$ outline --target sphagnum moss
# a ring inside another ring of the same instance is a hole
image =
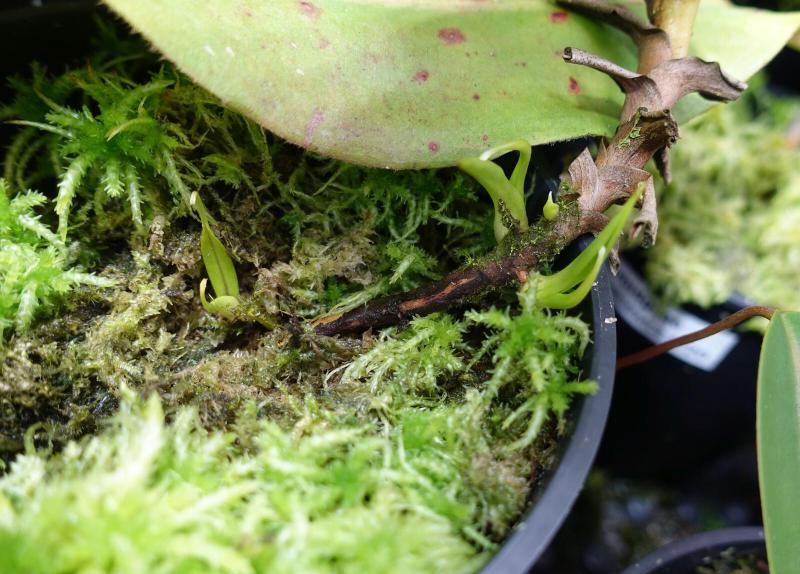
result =
[[[46,238],[75,245],[65,267],[80,262],[104,282],[86,280],[56,301],[45,300],[38,322],[6,334],[0,352],[0,445],[9,464],[0,480],[0,572],[467,572],[477,570],[512,526],[528,499],[532,469],[552,463],[551,449],[572,395],[592,391],[575,364],[588,340],[587,327],[578,320],[536,309],[534,288],[520,294],[520,305],[457,317],[435,315],[358,339],[321,337],[308,326],[312,317],[353,308],[376,296],[413,287],[487,251],[493,242],[491,208],[468,178],[450,171],[394,173],[364,169],[321,159],[274,139],[166,66],[143,76],[145,56],[114,62],[113,49],[88,68],[51,79],[39,68],[31,86],[17,79],[20,96],[2,114],[25,122],[6,157],[10,202],[21,202],[26,185],[50,191],[40,209]],[[196,190],[214,220],[207,222],[233,258],[239,279],[240,304],[263,322],[221,321],[203,311],[196,291],[201,278],[200,227],[186,199]]]

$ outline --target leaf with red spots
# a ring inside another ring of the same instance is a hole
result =
[[[626,36],[580,15],[555,8],[549,0],[518,0],[503,2],[476,2],[465,0],[104,0],[194,80],[283,138],[322,154],[360,164],[396,168],[448,166],[496,145],[523,137],[535,145],[592,134],[613,134],[623,99],[616,85],[601,73],[565,64],[559,56],[566,45],[591,51],[628,68],[635,68],[635,48]],[[721,0],[704,0],[700,5],[692,48],[703,59],[718,60],[732,76],[745,81],[778,51],[800,24],[800,16],[734,7]],[[683,120],[709,106],[704,102],[689,98],[677,108]]]

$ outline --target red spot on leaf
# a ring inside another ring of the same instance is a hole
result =
[[[329,47],[330,46],[330,42],[327,38],[323,37],[321,37],[318,45],[319,49],[325,49]]]
[[[465,36],[461,30],[457,28],[445,28],[438,31],[438,36],[444,43],[449,44],[458,44],[462,43],[466,40]]]
[[[323,112],[319,109],[315,109],[311,118],[307,124],[304,133],[303,146],[308,147],[311,143],[314,133],[319,126],[325,119]]]
[[[567,12],[561,11],[555,11],[550,14],[550,21],[555,24],[562,23],[567,21],[569,16]]]
[[[480,94],[476,93],[472,95],[472,99],[475,101],[479,101],[481,97]]]
[[[569,81],[569,91],[575,95],[580,94],[581,90],[581,88],[579,84],[575,78],[570,76]]]
[[[484,142],[488,142],[489,137],[488,134],[483,134],[481,138],[481,141]]]
[[[433,153],[434,153],[438,152],[439,148],[439,144],[436,142],[432,141],[428,143],[428,149]]]
[[[317,18],[319,14],[319,8],[311,2],[307,0],[299,0],[298,7],[301,13],[306,16],[312,18]]]
[[[426,70],[419,70],[414,76],[414,81],[421,83],[425,82],[429,79],[430,73]]]

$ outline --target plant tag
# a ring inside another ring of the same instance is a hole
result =
[[[649,288],[641,277],[626,262],[621,262],[620,270],[612,284],[615,307],[617,312],[633,329],[653,343],[657,344],[707,327],[710,323],[680,308],[670,307],[661,315],[656,313]],[[713,371],[738,343],[739,336],[732,331],[724,331],[710,337],[670,350],[669,354],[685,363],[706,371]]]

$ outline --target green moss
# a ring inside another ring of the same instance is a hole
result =
[[[182,411],[172,425],[165,425],[157,400],[152,399],[138,412],[124,408],[106,433],[81,446],[70,445],[59,459],[47,462],[35,454],[18,458],[9,474],[0,481],[0,568],[3,572],[54,573],[87,570],[106,572],[207,572],[244,573],[274,571],[337,572],[465,572],[474,562],[474,551],[444,517],[433,515],[419,500],[416,505],[403,494],[412,489],[426,490],[415,470],[382,462],[392,441],[369,436],[367,428],[344,424],[331,429],[321,420],[287,432],[267,421],[258,425],[253,453],[241,454],[233,446],[232,437],[203,431],[190,411]]]
[[[800,308],[800,292],[797,288],[800,264],[800,164],[797,160],[797,143],[792,144],[788,126],[800,109],[798,98],[777,97],[756,86],[752,93],[736,103],[717,107],[701,119],[683,128],[681,140],[672,153],[674,182],[659,193],[659,233],[656,246],[648,252],[647,275],[668,303],[691,302],[706,306],[723,301],[736,291],[756,302],[791,309]]]
[[[492,334],[484,341],[482,351],[492,351],[493,370],[487,384],[486,395],[490,397],[511,391],[516,400],[507,403],[510,412],[502,422],[502,429],[513,429],[518,438],[511,444],[511,448],[527,447],[537,438],[548,417],[554,415],[562,429],[565,415],[574,394],[590,394],[596,390],[595,382],[579,380],[580,371],[572,362],[571,357],[582,355],[589,340],[588,326],[580,319],[559,314],[551,315],[536,308],[536,290],[534,286],[518,293],[521,311],[517,316],[511,316],[508,310],[503,312],[493,309],[482,312],[470,312],[467,317],[474,323],[488,327]]]
[[[229,434],[204,431],[195,410],[178,409],[171,424],[165,424],[159,400],[154,396],[144,405],[131,407],[132,393],[122,388],[123,408],[100,435],[67,445],[59,457],[31,453],[17,459],[0,483],[0,559],[4,572],[72,572],[78,567],[115,572],[135,563],[145,570],[239,572],[283,570],[383,572],[474,571],[514,522],[527,497],[532,460],[545,461],[546,435],[534,451],[522,443],[531,433],[509,422],[528,408],[530,384],[547,391],[550,384],[540,376],[559,377],[558,366],[536,361],[530,351],[521,356],[521,345],[542,344],[541,360],[554,345],[573,357],[584,341],[577,323],[561,316],[556,322],[542,312],[525,306],[518,319],[497,310],[473,320],[505,326],[511,336],[497,347],[494,374],[487,385],[469,368],[462,333],[467,326],[443,315],[419,319],[397,336],[385,332],[372,348],[347,366],[339,379],[337,369],[328,369],[323,381],[300,383],[306,369],[296,372],[298,387],[279,382],[287,370],[275,354],[264,361],[264,347],[246,358],[221,353],[197,366],[192,377],[219,385],[244,376],[255,386],[270,386],[273,393],[268,405],[244,401]],[[556,383],[548,392],[550,399],[566,389]],[[505,339],[495,335],[486,349]],[[509,367],[520,370],[520,376],[509,375]],[[530,332],[531,321],[537,324],[537,333]]]
[[[703,565],[696,567],[696,574],[757,574],[769,572],[769,567],[765,559],[761,558],[753,553],[737,553],[733,547],[723,551],[717,557],[708,557],[703,560]]]
[[[25,122],[6,156],[6,169],[18,189],[35,182],[42,190],[41,219],[75,244],[75,251],[113,290],[88,280],[61,297],[61,305],[0,347],[0,447],[11,466],[0,480],[0,569],[4,572],[144,571],[177,572],[301,571],[306,572],[464,572],[477,570],[510,529],[529,499],[531,471],[553,463],[552,447],[572,395],[591,391],[576,365],[588,338],[587,327],[576,319],[535,309],[533,288],[521,296],[520,307],[456,317],[435,315],[358,339],[319,337],[310,329],[310,318],[355,307],[376,296],[413,288],[487,252],[494,244],[491,206],[471,179],[453,171],[391,173],[324,160],[273,138],[168,67],[154,68],[133,46],[134,61],[113,53],[123,45],[115,43],[93,66],[54,79],[37,70],[32,85],[17,80],[19,97],[3,114]],[[200,252],[200,226],[185,201],[192,192],[200,193],[212,219],[207,222],[235,263],[243,321],[220,320],[202,310],[197,287],[205,274]],[[132,169],[141,193],[131,195]]]
[[[26,331],[36,315],[51,308],[64,295],[79,285],[110,286],[110,281],[82,271],[74,264],[77,253],[73,247],[63,242],[39,218],[34,209],[46,203],[47,199],[42,194],[30,191],[9,197],[6,181],[0,178],[0,347],[3,342],[6,331],[12,328],[21,334]]]

